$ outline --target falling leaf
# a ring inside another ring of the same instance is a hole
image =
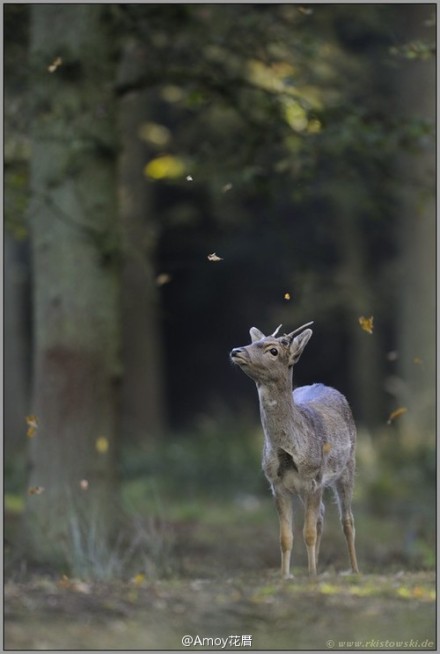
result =
[[[44,487],[38,486],[33,486],[35,487],[30,487],[28,490],[28,494],[31,495],[39,495],[43,493],[44,491]]]
[[[284,295],[284,300],[289,301],[291,298],[290,292],[289,294],[287,291]]]
[[[136,586],[138,586],[142,585],[145,580],[145,574],[143,573],[137,573],[131,580],[131,582]]]
[[[100,436],[96,441],[95,446],[98,453],[103,454],[107,453],[107,452],[109,448],[109,443],[107,438],[103,436]]]
[[[216,253],[212,253],[207,256],[208,260],[212,262],[218,262],[223,260],[221,257],[217,256],[217,254]]]
[[[370,334],[374,333],[373,332],[373,316],[370,316],[370,318],[367,318],[363,316],[362,316],[358,318],[360,326],[363,330]]]
[[[26,422],[28,426],[27,435],[30,438],[34,437],[36,434],[38,427],[38,423],[37,418],[35,415],[31,415],[26,417]]]
[[[62,64],[62,58],[60,57],[58,57],[49,65],[47,70],[51,73],[55,72]]]
[[[158,286],[162,286],[170,282],[173,276],[167,273],[160,273],[156,278],[156,283]]]
[[[298,6],[298,11],[304,15],[309,15],[313,14],[313,9],[300,6],[299,8]]]
[[[190,181],[189,182],[193,181],[193,177],[191,175],[187,175],[186,177],[186,181]]]
[[[234,186],[230,183],[227,183],[222,187],[222,191],[225,193],[232,189],[233,187]]]
[[[393,420],[407,412],[407,408],[403,407],[400,407],[395,410],[391,412],[387,421],[387,424],[391,424]]]
[[[323,445],[322,452],[323,450],[323,454],[327,454],[331,451],[332,447],[330,443],[329,442],[325,442]]]
[[[162,155],[150,161],[144,168],[144,173],[147,177],[158,180],[161,179],[173,179],[182,177],[185,171],[185,166],[182,160],[178,157],[170,155]]]
[[[423,360],[421,358],[416,356],[416,357],[413,358],[413,363],[416,365],[421,365],[423,364]]]
[[[89,484],[88,480],[84,479],[83,478],[80,482],[80,486],[82,490],[87,490],[89,485]]]

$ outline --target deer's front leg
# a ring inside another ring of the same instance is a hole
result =
[[[319,490],[306,496],[305,501],[305,516],[304,529],[303,533],[308,555],[308,570],[310,575],[314,576],[317,572],[317,549],[319,552],[318,526],[317,528],[318,519],[320,518],[322,491]]]
[[[275,495],[275,502],[279,518],[280,528],[281,563],[281,574],[284,579],[292,578],[290,571],[290,560],[293,543],[292,497],[288,494],[281,493]]]

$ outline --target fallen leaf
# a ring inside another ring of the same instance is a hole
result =
[[[216,253],[212,253],[207,256],[208,260],[212,262],[218,262],[223,260],[221,257],[217,256],[217,254]]]
[[[61,588],[68,589],[77,592],[85,594],[90,594],[91,590],[91,586],[87,583],[80,580],[74,579],[69,579],[66,575],[62,575],[61,579],[58,582],[58,586]]]
[[[28,426],[27,435],[30,438],[34,437],[36,434],[38,427],[38,423],[37,418],[35,415],[31,415],[26,417],[26,422]]]
[[[137,573],[131,580],[131,582],[136,586],[138,586],[142,585],[145,580],[145,574],[143,573]]]
[[[44,487],[38,486],[33,486],[35,487],[30,487],[28,490],[28,494],[31,495],[39,495],[44,492]]]
[[[109,448],[109,443],[107,438],[103,436],[100,436],[96,441],[95,446],[98,453],[103,454],[107,453],[107,452]]]
[[[323,445],[322,452],[323,450],[323,454],[327,454],[331,451],[332,447],[330,443],[326,442]]]
[[[395,410],[391,412],[387,421],[387,424],[391,424],[393,420],[407,412],[407,408],[403,407],[400,407]]]
[[[360,326],[363,330],[370,334],[374,333],[373,332],[373,316],[370,316],[370,318],[367,318],[363,316],[362,316],[358,318]]]

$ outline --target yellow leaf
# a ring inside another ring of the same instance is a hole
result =
[[[373,332],[373,315],[368,318],[362,316],[358,318],[360,326],[363,330],[370,334],[374,333]]]
[[[208,260],[212,262],[218,262],[223,260],[222,258],[216,255],[216,253],[212,253],[207,256]]]
[[[392,411],[387,421],[387,424],[391,424],[393,420],[407,412],[407,408],[404,407],[400,407],[393,411]]]
[[[284,300],[289,301],[291,298],[290,292],[289,294],[287,291],[284,295]]]
[[[142,585],[145,580],[145,574],[143,573],[138,573],[133,577],[131,581],[135,586],[139,586]]]
[[[44,492],[44,487],[38,486],[33,486],[35,487],[30,487],[28,490],[28,494],[31,495],[39,495]]]
[[[185,167],[183,162],[180,158],[170,155],[163,155],[152,160],[145,166],[144,171],[145,175],[153,179],[173,179],[181,177],[185,171]]]
[[[27,435],[30,438],[34,437],[36,434],[38,427],[38,423],[37,418],[35,415],[31,415],[26,417],[26,422],[28,426]]]
[[[322,449],[324,454],[328,454],[331,451],[332,447],[330,443],[326,442],[325,442]]]
[[[107,453],[107,452],[109,448],[109,443],[107,438],[103,436],[100,436],[96,441],[95,446],[98,453],[103,454]]]

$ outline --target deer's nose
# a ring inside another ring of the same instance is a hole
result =
[[[231,352],[230,353],[231,358],[235,357],[236,356],[242,352],[242,348],[233,348]]]

